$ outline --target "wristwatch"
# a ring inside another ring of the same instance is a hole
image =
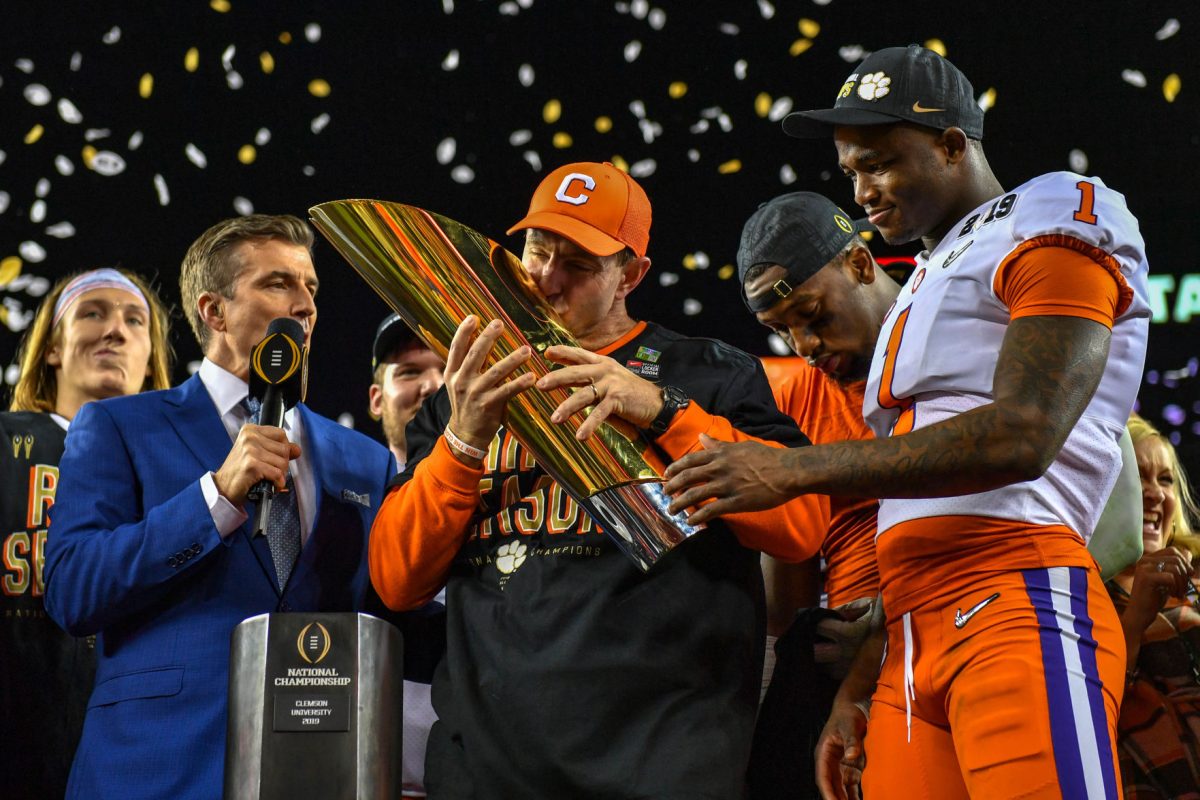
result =
[[[648,427],[649,432],[655,437],[662,435],[667,429],[677,412],[687,407],[691,400],[680,388],[670,385],[662,385],[662,409]]]

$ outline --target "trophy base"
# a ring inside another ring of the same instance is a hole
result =
[[[665,555],[704,527],[689,525],[683,512],[671,516],[667,509],[671,499],[663,490],[660,481],[626,484],[601,490],[586,500],[594,510],[593,516],[602,522],[605,531],[643,571],[648,571]]]

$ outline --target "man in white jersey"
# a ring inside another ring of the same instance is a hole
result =
[[[1006,192],[992,173],[981,146],[983,116],[967,78],[940,55],[915,45],[872,53],[842,84],[833,108],[789,115],[784,131],[802,137],[833,134],[840,164],[870,220],[891,245],[922,239],[925,249],[883,324],[868,379],[863,414],[878,438],[793,450],[716,443],[671,465],[673,510],[713,498],[691,521],[772,505],[807,492],[881,497],[877,551],[889,642],[871,707],[863,783],[867,797],[888,796],[890,787],[905,785],[911,797],[1118,797],[1114,751],[1116,715],[1123,689],[1124,651],[1121,629],[1085,543],[1120,468],[1118,439],[1139,387],[1148,331],[1147,266],[1138,226],[1121,197],[1095,178],[1053,172]],[[822,758],[842,757],[844,782],[854,784],[871,680],[844,683],[835,712],[842,725]],[[823,787],[831,797],[858,791],[837,780]]]

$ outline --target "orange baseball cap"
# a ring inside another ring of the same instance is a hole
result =
[[[506,232],[510,235],[517,231],[532,228],[546,230],[565,237],[593,255],[606,256],[615,254],[629,246],[639,258],[644,256],[648,246],[651,221],[651,206],[647,195],[637,182],[610,163],[580,162],[562,166],[545,177],[535,191],[527,215]]]

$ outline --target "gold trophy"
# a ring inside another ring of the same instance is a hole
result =
[[[477,315],[483,324],[499,318],[506,328],[485,364],[491,365],[525,344],[534,355],[513,376],[529,371],[540,377],[556,366],[542,355],[552,345],[578,346],[515,255],[476,231],[453,220],[416,207],[375,200],[344,200],[324,203],[309,209],[312,222],[364,279],[398,313],[428,346],[445,357],[456,329],[467,316]],[[559,424],[550,423],[550,414],[570,394],[568,389],[545,391],[531,389],[509,400],[505,425],[534,456],[539,464],[577,501],[643,570],[648,570],[662,555],[699,530],[686,522],[685,514],[668,514],[669,497],[662,491],[662,462],[641,435],[606,423],[587,441],[577,441],[578,416]]]

